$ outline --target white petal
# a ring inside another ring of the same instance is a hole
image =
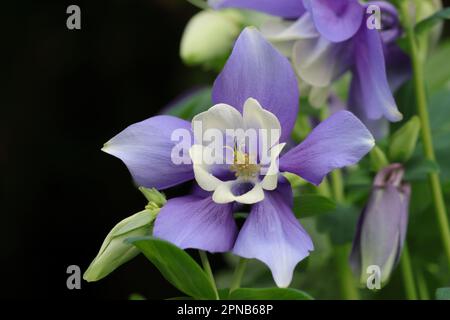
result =
[[[338,66],[336,66],[338,53],[339,49],[341,49],[341,45],[329,41],[322,37],[319,38],[300,40],[295,43],[293,50],[293,64],[298,75],[306,82],[314,86],[321,87],[328,87],[338,71]]]
[[[227,129],[243,129],[243,121],[241,113],[238,110],[231,106],[226,104],[217,104],[210,108],[210,109],[195,116],[192,121],[192,126],[196,143],[201,143],[203,140],[204,134],[207,130],[212,129],[219,130],[224,134]],[[198,125],[199,123],[201,123],[201,131]]]
[[[261,182],[261,185],[263,189],[271,191],[276,189],[278,183],[279,165],[279,156],[284,147],[285,147],[286,143],[282,143],[275,146],[271,149],[271,158],[270,165],[265,175],[265,176]]]
[[[290,22],[282,19],[276,20],[271,20],[267,22],[261,26],[261,32],[269,41],[274,42],[280,42],[319,37],[320,35],[315,27],[310,14],[306,13],[300,18],[294,22]]]
[[[256,99],[250,98],[245,101],[243,112],[243,121],[246,129],[257,129],[255,130],[263,129],[267,130],[266,133],[268,138],[266,148],[267,150],[277,143],[278,143],[281,135],[281,126],[279,121],[277,117],[272,113],[264,109],[263,108]]]
[[[210,171],[211,167],[210,165],[206,164],[205,159],[205,155],[204,157],[206,147],[204,147],[201,145],[193,145],[189,151],[190,156],[193,162],[193,168],[196,182],[198,183],[201,188],[207,191],[214,191],[217,187],[222,181],[214,176]]]
[[[240,180],[236,180],[234,181],[229,181],[220,183],[217,187],[213,194],[212,198],[214,202],[221,204],[229,203],[235,201],[244,204],[253,204],[262,201],[264,198],[264,192],[260,184],[261,183],[255,183],[253,188],[249,191],[243,195],[237,196],[232,193],[232,188],[236,185],[244,182]]]
[[[327,101],[328,98],[330,93],[330,88],[328,87],[312,87],[309,96],[309,102],[312,106],[316,108],[320,108],[324,106]]]

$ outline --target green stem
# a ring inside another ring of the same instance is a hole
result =
[[[417,284],[419,296],[421,300],[430,300],[429,292],[428,289],[425,278],[424,279],[423,272],[419,270],[416,270],[417,280]]]
[[[357,288],[351,271],[349,265],[348,259],[350,251],[349,245],[340,245],[335,247],[335,258],[339,276],[340,276],[339,281],[340,281],[341,291],[342,296],[347,300],[359,300],[359,293]]]
[[[324,197],[333,198],[333,194],[332,196],[330,185],[327,177],[325,177],[321,184],[318,187],[317,185],[317,190],[318,194],[324,196]]]
[[[400,267],[401,267],[404,284],[407,299],[410,300],[417,300],[418,298],[414,280],[412,267],[408,248],[405,244],[401,258],[400,263]]]
[[[415,92],[417,103],[417,111],[421,121],[421,134],[424,148],[424,152],[427,159],[432,161],[436,161],[432,138],[428,110],[428,104],[426,94],[424,78],[423,65],[414,31],[414,26],[411,22],[408,11],[408,0],[402,0],[400,6],[407,34],[410,50],[414,74],[414,80]],[[445,253],[450,267],[450,232],[448,219],[441,185],[438,173],[433,172],[429,174],[429,181],[431,188],[433,199],[441,236]]]
[[[337,169],[331,173],[332,183],[332,188],[335,200],[339,203],[343,204],[345,200],[344,195],[344,188],[341,170]]]
[[[216,300],[219,300],[219,296],[213,273],[207,256],[206,252],[199,250],[199,254],[202,262],[203,268],[209,278],[212,285],[213,286],[216,298]]]
[[[230,287],[230,292],[231,292],[239,288],[241,283],[242,278],[244,274],[247,262],[247,259],[241,258],[240,258],[237,265],[235,270],[233,276]]]
[[[335,259],[338,272],[340,279],[341,293],[344,298],[348,300],[359,300],[359,293],[354,281],[352,273],[349,267],[348,256],[349,258],[350,249],[349,245],[340,245],[335,247]],[[344,186],[343,182],[342,173],[338,168],[331,173],[331,186],[333,193],[333,195],[337,203],[341,204],[345,202],[344,190]]]

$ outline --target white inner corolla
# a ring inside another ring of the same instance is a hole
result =
[[[192,124],[195,142],[189,151],[192,161],[195,178],[199,186],[206,191],[213,192],[212,199],[217,203],[223,204],[235,201],[244,204],[252,204],[264,200],[264,190],[273,190],[277,187],[279,171],[278,166],[278,158],[286,143],[279,143],[281,132],[280,123],[276,116],[262,107],[257,100],[250,98],[244,103],[243,114],[233,107],[226,104],[216,104],[208,110],[194,117]]]

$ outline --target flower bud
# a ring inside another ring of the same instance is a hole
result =
[[[399,129],[395,132],[391,138],[389,149],[389,156],[390,160],[403,163],[410,159],[414,151],[416,146],[421,125],[420,120],[417,116],[413,116],[410,120]]]
[[[166,200],[165,196],[154,188],[150,189],[143,187],[139,187],[139,189],[144,196],[148,201],[149,203],[147,207],[147,209],[149,209],[148,207],[152,208],[160,208],[165,205],[167,201]]]
[[[387,282],[400,257],[406,235],[410,194],[410,186],[402,182],[404,171],[401,164],[392,164],[379,172],[376,176],[371,194],[368,202],[359,219],[356,233],[350,258],[350,263],[355,274],[359,277],[362,284],[366,286],[371,270],[375,267],[380,270],[380,279],[378,279],[381,285]]]
[[[411,10],[411,14],[415,19],[418,22],[427,18],[443,8],[441,0],[414,0],[412,6]],[[443,21],[432,28],[428,34],[428,40],[431,49],[437,44],[442,33],[443,27]]]
[[[128,238],[146,236],[150,235],[152,230],[153,222],[158,214],[161,207],[165,205],[166,201],[165,197],[155,189],[149,189],[141,187],[139,189],[144,195],[149,202],[144,210],[129,217],[118,223],[107,235],[97,255],[82,277],[88,282],[97,281],[105,277],[120,266],[138,255],[140,251],[136,247],[124,241]]]
[[[203,65],[209,68],[217,68],[222,66],[229,54],[235,41],[241,30],[241,17],[238,11],[234,10],[223,10],[219,11],[205,10],[193,16],[186,26],[181,42],[180,54],[183,61],[189,65]]]
[[[84,274],[83,277],[87,282],[97,281],[105,277],[121,265],[127,262],[136,256],[140,252],[137,248],[130,244],[124,241],[128,238],[150,235],[152,226],[151,225],[156,216],[159,211],[159,209],[148,210],[146,209],[127,218],[117,224],[109,233],[106,237],[97,255]]]
[[[389,164],[385,154],[378,146],[375,146],[371,151],[369,155],[370,155],[371,166],[373,170],[377,172],[384,168]]]

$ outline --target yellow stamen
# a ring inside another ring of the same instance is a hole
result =
[[[249,154],[238,151],[235,145],[234,152],[234,163],[230,166],[230,170],[235,173],[236,177],[240,177],[246,179],[255,177],[259,174],[260,170],[260,166],[255,161],[251,161]]]

